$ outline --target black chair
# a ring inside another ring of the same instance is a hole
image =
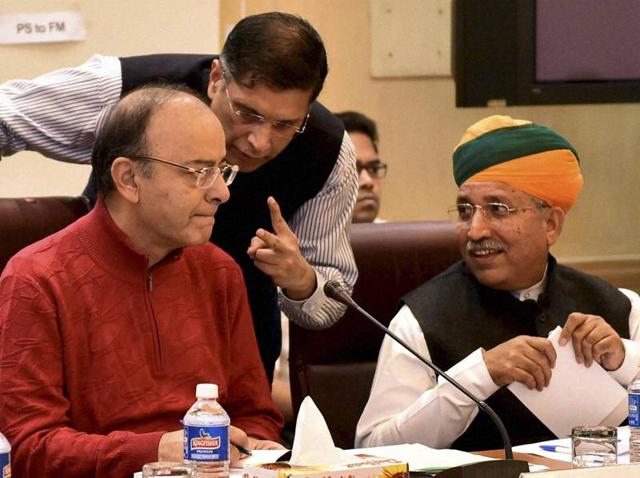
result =
[[[307,330],[292,324],[290,328],[290,375],[293,410],[297,411],[302,400],[307,395],[311,396],[324,416],[337,446],[353,448],[356,425],[369,395],[383,333],[355,311],[349,310],[335,326],[319,331]],[[460,258],[455,225],[447,222],[426,221],[422,222],[390,222],[378,224],[354,224],[351,228],[351,242],[359,272],[359,278],[354,289],[353,298],[372,315],[387,325],[396,313],[400,297],[438,274]]]

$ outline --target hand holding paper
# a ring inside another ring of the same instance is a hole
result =
[[[577,363],[583,363],[588,367],[595,361],[603,366],[607,370],[617,370],[625,359],[625,349],[621,338],[611,325],[606,322],[602,317],[574,312],[570,315],[563,328],[559,342],[562,347],[571,340],[575,354]]]
[[[522,383],[530,389],[541,390],[549,384],[556,358],[556,352],[549,340],[541,337],[525,336],[518,336],[498,345],[491,349],[484,352],[483,357],[492,380],[500,387],[516,382]]]
[[[562,328],[558,327],[548,335],[557,355],[549,384],[542,391],[530,390],[522,383],[513,383],[507,388],[558,437],[569,436],[572,426],[584,424],[600,424],[618,426],[626,416],[626,402],[627,398],[625,389],[608,374],[599,364],[595,363],[590,367],[580,364],[576,360],[572,342],[567,343],[564,347],[558,344]]]

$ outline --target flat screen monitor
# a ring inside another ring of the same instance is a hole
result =
[[[456,102],[458,106],[484,106],[494,104],[517,105],[640,102],[640,0],[455,0],[454,5],[454,75],[456,82]]]

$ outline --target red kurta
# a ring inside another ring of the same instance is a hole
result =
[[[179,421],[194,400],[196,383],[207,382],[219,384],[220,400],[235,425],[254,437],[277,440],[283,420],[271,400],[269,388],[258,351],[241,271],[229,256],[212,244],[185,248],[148,269],[147,258],[135,252],[125,234],[115,224],[100,201],[93,211],[65,229],[21,251],[10,261],[0,279],[0,429],[12,443],[13,470],[16,477],[129,477],[145,463],[157,460],[157,448],[162,433],[181,428]]]

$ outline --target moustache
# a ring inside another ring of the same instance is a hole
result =
[[[466,250],[469,252],[475,252],[481,250],[491,250],[496,252],[500,252],[506,250],[506,246],[501,241],[493,239],[482,239],[484,240],[477,241],[469,240],[466,244]]]

